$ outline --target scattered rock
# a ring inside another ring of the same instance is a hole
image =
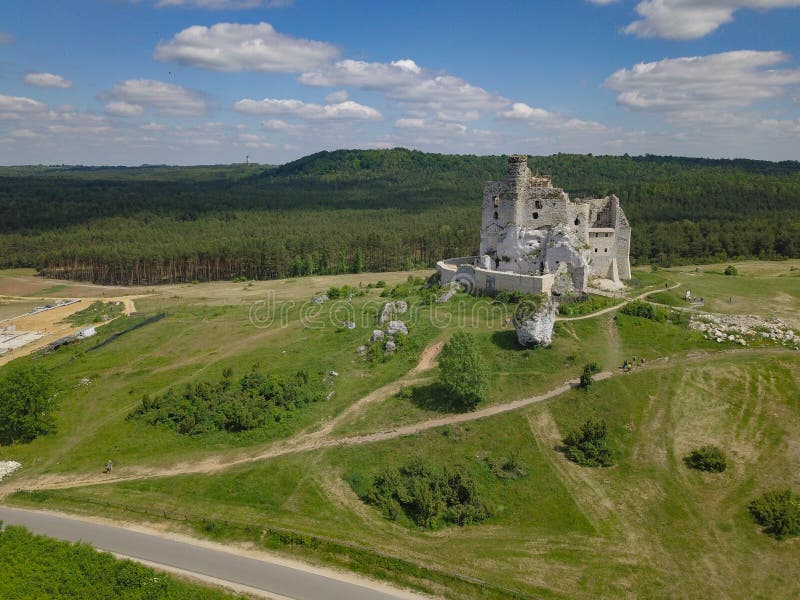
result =
[[[380,316],[378,320],[379,324],[383,324],[393,319],[393,317],[401,315],[407,312],[408,308],[408,303],[402,300],[393,301],[385,303],[382,308]]]
[[[17,470],[23,466],[20,463],[15,461],[0,461],[0,481],[7,476],[11,475],[13,473]]]
[[[356,327],[356,323],[351,321],[347,321],[345,324],[345,328],[349,330],[354,330]]]
[[[363,355],[367,353],[369,348],[365,345],[360,345],[356,350],[356,351],[359,355]]]
[[[397,347],[396,343],[394,341],[390,340],[385,343],[384,349],[388,352],[392,352],[396,351]]]
[[[707,313],[698,313],[691,316],[690,328],[703,334],[704,338],[721,343],[727,341],[744,346],[748,346],[748,340],[760,339],[766,341],[770,341],[787,346],[797,347],[798,338],[785,322],[777,318],[765,319],[752,315],[723,315]]]
[[[371,341],[375,342],[376,341],[383,340],[385,335],[383,330],[375,329],[377,330],[373,330],[371,337]]]
[[[405,322],[397,320],[393,320],[388,323],[387,330],[388,335],[395,335],[399,333],[404,335],[408,335],[408,328]]]
[[[315,304],[319,305],[323,304],[329,300],[329,298],[327,294],[323,293],[313,296],[311,301]]]
[[[443,303],[447,302],[451,299],[460,291],[461,287],[458,281],[451,281],[450,283],[443,287],[444,293],[439,296],[436,300],[437,303]]]
[[[330,391],[326,396],[326,400],[330,400],[334,397],[335,393],[334,391]]]
[[[338,371],[332,370],[329,373],[329,375],[332,377],[338,377],[339,375]]]

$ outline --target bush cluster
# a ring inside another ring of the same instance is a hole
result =
[[[367,293],[365,291],[348,285],[344,285],[340,287],[331,286],[326,292],[328,298],[332,300],[337,299],[348,299],[352,297],[358,297],[363,296]]]
[[[614,465],[614,457],[607,445],[607,427],[604,421],[589,418],[580,428],[569,433],[563,440],[565,454],[568,459],[582,466],[596,467],[601,466],[606,467]]]
[[[419,461],[414,461],[400,468],[388,468],[374,477],[364,499],[369,503],[379,507],[386,516],[393,520],[404,514],[419,526],[428,529],[436,529],[450,524],[463,525],[482,522],[491,516],[491,510],[480,496],[475,483],[463,468],[439,467]]]
[[[381,292],[380,297],[387,298],[402,298],[418,294],[422,288],[426,284],[426,280],[422,277],[409,275],[406,282],[397,284],[389,287],[384,287],[383,291]]]
[[[25,364],[13,368],[0,381],[0,445],[7,445],[16,442],[28,442],[40,435],[52,432],[55,427],[54,412],[56,404],[56,394],[52,376],[42,366]]]
[[[734,276],[738,275],[738,271],[735,266],[731,265],[729,265],[725,268],[724,273],[724,275],[729,276]]]
[[[501,479],[519,479],[528,475],[528,468],[526,464],[522,462],[516,453],[512,453],[509,457],[503,457],[489,458],[488,465],[492,473],[497,477]]]
[[[325,394],[321,380],[311,378],[304,370],[291,377],[287,378],[264,372],[254,367],[249,373],[234,381],[232,369],[226,369],[218,382],[189,383],[179,389],[171,388],[164,394],[156,397],[144,396],[139,407],[130,414],[129,418],[141,418],[151,425],[164,425],[184,435],[198,435],[221,431],[238,432],[268,427],[289,418],[293,412],[308,404],[324,400]]]
[[[789,488],[771,491],[765,493],[751,502],[748,507],[751,514],[757,523],[763,526],[765,532],[779,539],[783,539],[790,536],[800,535],[800,495]]]
[[[687,465],[692,468],[700,470],[718,473],[725,471],[727,464],[726,456],[720,448],[712,445],[708,445],[693,450],[685,459]]]
[[[622,307],[619,312],[627,315],[637,317],[644,318],[658,322],[671,322],[675,324],[682,324],[688,322],[687,317],[680,311],[676,311],[663,308],[642,300],[635,300]]]

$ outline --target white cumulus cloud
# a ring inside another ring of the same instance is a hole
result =
[[[533,126],[549,129],[569,130],[574,132],[593,133],[605,132],[609,129],[601,123],[573,118],[554,112],[539,108],[533,107],[521,102],[515,102],[509,110],[505,111],[500,115],[505,119],[525,122]]]
[[[349,93],[345,90],[340,90],[331,93],[325,96],[326,102],[331,103],[338,103],[343,102],[349,99]]]
[[[38,73],[29,73],[24,78],[24,82],[29,85],[42,88],[54,88],[67,89],[72,87],[73,83],[69,80],[67,80],[60,76],[55,74],[44,72]]]
[[[624,28],[624,32],[641,37],[657,37],[678,40],[686,40],[700,38],[714,31],[723,24],[733,21],[734,13],[741,9],[765,10],[780,8],[800,7],[800,0],[643,0],[636,6],[636,12],[642,17]]]
[[[106,104],[105,109],[107,113],[115,116],[130,117],[140,116],[144,111],[144,107],[142,105],[134,104],[122,101],[117,101]]]
[[[184,65],[220,71],[252,71],[293,73],[313,69],[338,57],[340,51],[334,46],[324,42],[303,39],[279,33],[267,22],[252,25],[220,22],[210,27],[194,26],[184,29],[167,42],[158,44],[154,54],[156,59],[162,61],[176,61]]]
[[[434,110],[451,111],[469,111],[492,110],[508,104],[507,100],[480,87],[473,85],[458,77],[446,74],[431,74],[410,59],[403,59],[387,63],[362,61],[346,59],[334,63],[321,70],[302,73],[299,81],[305,85],[323,87],[348,86],[381,93],[390,99],[409,104],[419,104]]]
[[[234,104],[234,110],[243,113],[258,115],[287,115],[310,120],[378,120],[382,118],[381,113],[374,108],[351,101],[323,105],[305,102],[293,99],[276,99],[266,98],[262,100],[242,99]]]
[[[116,101],[110,104],[117,104],[118,114],[125,111],[129,113],[135,110],[131,106],[139,106],[143,109],[153,109],[157,114],[172,116],[194,116],[204,114],[208,109],[208,105],[204,97],[199,93],[177,85],[154,80],[140,79],[131,79],[116,84],[108,95]]]
[[[788,61],[790,57],[783,52],[742,50],[709,55],[669,59],[648,63],[640,63],[629,69],[620,69],[606,80],[605,85],[618,93],[617,103],[632,110],[669,113],[684,119],[699,120],[719,120],[726,112],[750,106],[759,101],[777,98],[785,93],[786,87],[800,84],[800,69],[775,69],[775,65]]]
[[[46,105],[36,100],[30,98],[0,94],[0,118],[12,119],[19,118],[26,114],[37,113],[43,112],[47,109]]]

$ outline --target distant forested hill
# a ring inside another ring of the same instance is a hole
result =
[[[478,251],[482,182],[503,177],[506,158],[432,154],[398,149],[324,151],[278,167],[236,165],[199,167],[144,166],[135,168],[51,167],[0,167],[0,268],[31,266],[48,275],[106,283],[150,284],[179,281],[277,277],[365,270],[376,271],[433,265],[439,258],[468,255]],[[668,264],[746,257],[800,257],[800,163],[658,157],[559,155],[528,158],[531,169],[548,174],[574,198],[617,193],[634,228],[632,254],[634,262]]]

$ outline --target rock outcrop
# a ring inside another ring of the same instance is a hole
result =
[[[397,320],[393,320],[388,323],[387,329],[387,333],[392,336],[398,334],[408,335],[408,328],[405,322]]]
[[[383,324],[397,316],[401,315],[407,312],[408,308],[408,304],[402,300],[399,300],[385,303],[382,308],[380,316],[378,320],[379,324]]]
[[[534,301],[528,301],[521,303],[518,307],[513,320],[520,345],[530,347],[545,347],[551,345],[553,332],[557,314],[557,306],[548,295],[541,295]]]

